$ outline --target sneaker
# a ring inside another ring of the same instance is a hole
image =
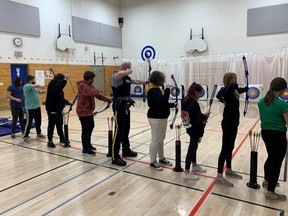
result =
[[[234,186],[233,183],[229,182],[229,181],[222,177],[216,177],[216,183],[221,184],[227,187],[233,187]]]
[[[96,156],[96,153],[93,151],[89,149],[88,151],[83,151],[82,154],[84,156]]]
[[[232,170],[231,169],[227,169],[225,173],[226,175],[227,176],[232,177],[238,179],[243,179],[243,177]]]
[[[93,145],[90,145],[89,148],[90,150],[95,151],[97,150],[95,149],[97,148],[93,147]]]
[[[64,139],[60,139],[59,143],[64,144],[65,144],[65,140]],[[67,142],[70,144],[70,141]]]
[[[164,159],[159,160],[159,164],[160,163],[167,166],[172,166],[172,163],[168,160],[166,158],[162,158]]]
[[[202,167],[198,165],[194,167],[192,167],[192,172],[205,173],[206,171],[207,170]]]
[[[268,200],[273,200],[286,201],[286,195],[282,194],[278,194],[274,192],[275,193],[267,193],[265,194],[265,198]]]
[[[264,180],[266,181],[263,181],[262,186],[263,187],[267,189],[268,187],[268,180]],[[277,181],[276,187],[279,187],[280,185],[279,181],[278,183]]]
[[[16,137],[15,134],[16,133],[11,133],[11,138],[15,139],[14,138]]]
[[[159,164],[157,161],[152,162],[150,163],[150,167],[151,167],[158,171],[162,171],[163,169]]]
[[[195,175],[192,173],[187,173],[189,174],[184,174],[183,179],[188,180],[199,180],[199,176]]]
[[[113,160],[112,159],[112,164],[114,164],[120,166],[126,166],[127,162],[126,164],[126,161],[125,161],[121,158]]]
[[[127,153],[123,153],[122,156],[125,157],[137,157],[138,153],[137,155],[137,152],[135,152],[131,150],[131,151]]]
[[[38,133],[36,138],[39,139],[45,139],[46,138],[41,132],[39,135]]]
[[[50,148],[55,148],[56,147],[54,143],[52,142],[54,141],[50,141],[47,143],[47,147]]]
[[[23,137],[23,139],[24,143],[25,143],[29,144],[30,142],[29,137]]]

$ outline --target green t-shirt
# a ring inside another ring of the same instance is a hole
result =
[[[23,89],[25,100],[25,109],[36,109],[40,107],[39,89],[37,88],[32,88],[32,84],[27,84],[25,85],[24,85]]]
[[[274,130],[285,132],[287,131],[286,124],[283,114],[288,112],[288,103],[282,100],[275,96],[270,105],[267,106],[264,101],[264,98],[261,99],[258,104],[259,111],[260,115],[261,125],[261,129]]]

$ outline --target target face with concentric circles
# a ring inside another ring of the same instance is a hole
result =
[[[170,94],[174,97],[176,97],[176,93],[177,95],[178,97],[180,93],[180,91],[178,91],[178,93],[175,87],[172,87],[170,91]]]
[[[140,86],[135,86],[134,89],[134,93],[139,94],[143,91],[142,90]]]
[[[260,92],[258,88],[254,87],[250,87],[248,91],[249,100],[250,99],[256,99],[260,96]]]
[[[280,97],[282,100],[286,100],[287,102],[288,98],[288,88],[286,88],[283,94],[280,95]]]
[[[141,57],[144,62],[147,58],[151,59],[155,59],[156,53],[155,49],[151,46],[146,46],[142,49],[141,53]]]

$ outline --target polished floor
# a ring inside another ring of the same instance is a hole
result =
[[[215,102],[212,107],[212,112],[206,127],[204,136],[198,148],[197,161],[208,171],[200,175],[199,181],[183,180],[183,172],[174,172],[175,156],[176,130],[168,128],[174,114],[170,115],[165,141],[165,156],[174,163],[172,167],[164,167],[163,171],[157,171],[149,167],[150,160],[149,156],[150,128],[146,115],[147,111],[147,104],[140,99],[136,99],[135,107],[131,107],[131,125],[130,136],[131,148],[139,153],[136,158],[125,158],[128,166],[122,167],[111,165],[111,158],[105,157],[108,150],[108,121],[112,116],[111,108],[95,117],[95,127],[92,137],[92,143],[97,149],[97,156],[82,156],[81,141],[81,126],[74,109],[70,115],[69,126],[69,134],[72,148],[62,148],[56,133],[54,140],[57,148],[53,149],[47,148],[47,140],[36,139],[35,128],[30,132],[31,144],[24,144],[19,133],[14,140],[9,135],[0,137],[0,215],[101,215],[129,215],[133,216],[152,215],[204,215],[202,216],[229,215],[269,216],[288,215],[287,202],[265,200],[266,189],[262,187],[263,177],[263,166],[266,156],[265,145],[260,141],[258,149],[258,163],[257,182],[261,187],[257,189],[253,189],[246,186],[250,178],[250,145],[248,133],[250,129],[256,132],[260,131],[260,123],[256,104],[250,102],[246,118],[242,115],[234,150],[232,164],[233,169],[243,176],[242,180],[228,178],[235,185],[232,189],[215,183],[215,178],[217,171],[217,161],[221,146],[221,123],[223,107],[220,103]],[[182,126],[180,133],[181,149],[181,166],[183,169],[189,138]],[[285,160],[282,167],[277,191],[288,195]],[[42,131],[46,135],[47,125],[47,116],[43,107]],[[207,110],[207,101],[200,102],[202,111]],[[107,105],[97,101],[97,110],[103,109]],[[0,117],[12,116],[9,111],[0,112]],[[179,114],[175,124],[180,124]],[[241,103],[241,113],[244,107]]]

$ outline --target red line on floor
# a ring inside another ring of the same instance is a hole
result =
[[[215,177],[214,179],[210,185],[204,193],[200,198],[199,200],[194,207],[190,213],[189,216],[194,216],[202,205],[211,192],[214,187],[216,183]],[[239,145],[235,150],[232,155],[232,159],[233,159],[243,145],[247,138],[249,134],[249,132],[248,132]],[[253,129],[257,124],[259,122],[260,118],[258,118],[250,130],[254,130]],[[226,167],[225,165],[224,170],[225,172]]]

